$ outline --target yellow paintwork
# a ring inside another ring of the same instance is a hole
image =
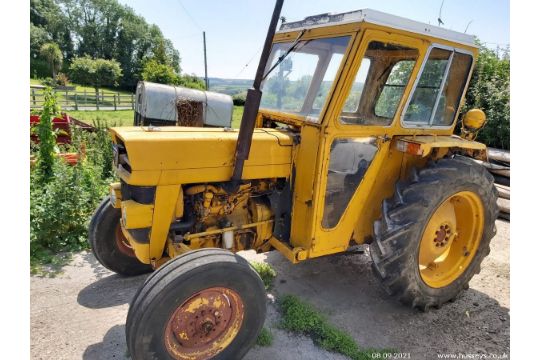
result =
[[[474,154],[485,153],[485,145],[453,136],[458,112],[451,126],[430,128],[404,127],[400,120],[402,112],[429,48],[433,43],[459,48],[477,57],[478,48],[428,36],[363,22],[319,27],[306,30],[302,40],[349,35],[351,39],[317,123],[309,122],[302,116],[261,109],[258,115],[249,157],[243,171],[243,180],[284,178],[289,179],[294,175],[290,239],[288,244],[270,236],[269,222],[257,226],[257,247],[267,241],[293,262],[344,251],[354,242],[360,244],[366,242],[372,235],[373,222],[380,216],[382,200],[393,195],[396,180],[405,178],[411,168],[424,166],[428,158],[438,158],[445,155],[448,149],[464,149]],[[208,235],[190,234],[191,246],[175,243],[167,238],[168,228],[174,216],[179,217],[184,211],[180,198],[187,184],[208,184],[230,180],[238,131],[212,128],[163,127],[158,132],[139,127],[112,128],[113,142],[121,141],[125,144],[132,169],[131,173],[119,168],[118,175],[127,183],[134,185],[158,186],[155,200],[150,245],[145,249],[140,245],[134,246],[137,257],[147,263],[159,260],[165,247],[171,257],[195,248],[214,246],[222,232],[213,232],[217,227],[207,227]],[[392,123],[386,126],[341,124],[339,117],[370,41],[388,42],[418,49],[418,57]],[[329,229],[322,227],[330,150],[333,140],[342,138],[375,138],[378,150],[360,184],[352,196],[339,222],[334,228]],[[293,126],[299,135],[299,143],[293,141],[293,136],[289,131],[261,127],[265,118]],[[244,225],[270,220],[269,209],[259,209],[259,219],[249,221],[246,213],[239,212],[234,219],[245,219]],[[290,42],[297,38],[299,31],[275,34],[274,42]],[[399,141],[416,144],[420,149],[422,154],[412,154],[399,149]],[[211,214],[212,194],[205,195],[205,204]],[[237,222],[234,228],[241,228]]]
[[[420,154],[418,155],[425,157],[431,154],[433,149],[440,148],[450,149],[454,148],[458,148],[474,150],[482,152],[485,152],[487,148],[485,144],[473,141],[469,141],[457,136],[438,136],[423,135],[419,136],[411,136],[399,137],[399,140],[408,143],[419,144]]]
[[[428,286],[435,288],[441,288],[447,286],[456,280],[468,267],[475,255],[482,237],[484,226],[484,209],[481,199],[474,192],[464,191],[452,195],[442,203],[432,215],[424,231],[419,250],[418,263],[421,277]]]
[[[151,227],[152,225],[152,218],[154,210],[154,205],[150,204],[141,204],[136,202],[132,200],[121,201],[121,209],[122,213],[123,225],[126,229],[137,229]]]
[[[179,185],[169,185],[165,186],[158,186],[156,192],[156,198],[155,202],[156,206],[154,210],[153,218],[153,222],[150,235],[149,257],[150,261],[155,261],[161,258],[165,247],[165,241],[168,235],[170,226],[175,212],[177,199],[181,188]]]
[[[238,130],[229,130],[210,128],[164,127],[157,131],[150,131],[142,127],[111,128],[111,133],[115,142],[119,139],[125,143],[132,169],[131,173],[120,170],[119,175],[127,183],[134,185],[168,185],[225,181],[229,180],[231,176]],[[281,177],[288,177],[290,172],[292,141],[291,137],[287,132],[271,129],[257,129],[254,135],[249,159],[245,163],[243,178],[247,179]]]
[[[463,120],[463,124],[468,130],[472,130],[472,131],[481,129],[485,124],[486,122],[486,116],[484,112],[480,109],[470,109],[464,116]]]

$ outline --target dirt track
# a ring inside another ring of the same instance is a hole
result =
[[[296,294],[326,314],[330,321],[348,332],[364,347],[391,348],[411,354],[410,359],[436,359],[438,354],[509,354],[509,243],[509,223],[497,220],[498,234],[492,241],[492,252],[484,262],[481,273],[472,280],[469,289],[453,303],[449,303],[440,309],[423,313],[402,306],[384,292],[371,272],[369,256],[365,254],[341,255],[312,260],[293,266],[277,252],[257,255],[248,251],[244,256],[269,262],[279,272],[272,295],[289,293]],[[31,359],[126,359],[124,325],[129,302],[145,276],[123,278],[106,270],[89,253],[79,253],[69,266],[65,267],[63,273],[54,278],[31,277]],[[251,360],[276,359],[342,359],[342,357],[318,349],[309,339],[289,334],[274,327],[279,317],[271,304],[266,322],[274,336],[273,346],[266,348],[254,347],[245,358]]]

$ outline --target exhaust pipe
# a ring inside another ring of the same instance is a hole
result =
[[[238,139],[236,145],[234,167],[231,181],[234,183],[239,183],[241,179],[245,160],[248,160],[254,130],[256,118],[260,105],[262,94],[260,87],[264,75],[264,71],[271,51],[272,42],[280,15],[284,0],[277,0],[268,30],[266,38],[252,88],[248,89]]]

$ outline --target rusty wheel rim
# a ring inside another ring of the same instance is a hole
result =
[[[238,293],[231,289],[223,287],[213,287],[199,292],[191,297],[176,309],[167,322],[164,339],[166,349],[174,359],[196,359],[200,360],[209,359],[221,352],[234,340],[242,325],[244,314],[244,305]]]
[[[130,245],[128,240],[124,235],[121,229],[121,228],[120,224],[118,224],[115,230],[115,239],[116,245],[119,251],[124,254],[131,257],[135,257],[135,254],[133,249]]]

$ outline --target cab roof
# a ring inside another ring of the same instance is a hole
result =
[[[473,35],[462,33],[455,31],[393,15],[370,9],[359,10],[335,14],[328,13],[310,16],[305,18],[304,20],[282,23],[279,32],[285,32],[303,29],[346,24],[349,23],[364,22],[388,27],[442,39],[470,46],[476,47]]]

